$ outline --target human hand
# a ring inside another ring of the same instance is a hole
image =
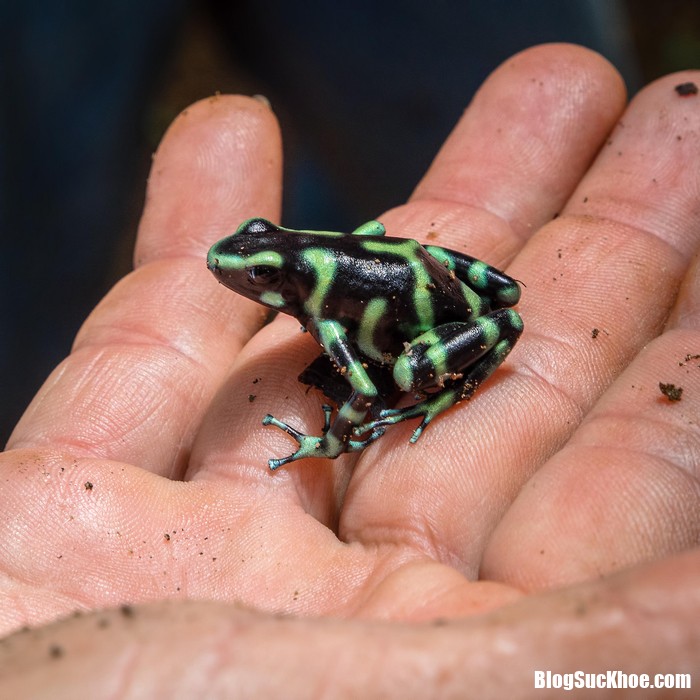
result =
[[[422,696],[468,688],[481,697],[534,694],[531,669],[660,672],[698,671],[700,588],[698,453],[700,270],[692,261],[698,247],[700,96],[680,97],[673,86],[700,77],[691,73],[668,77],[645,89],[626,110],[621,79],[600,57],[575,46],[535,47],[509,60],[486,82],[408,204],[379,217],[390,233],[462,250],[502,267],[526,286],[520,306],[526,331],[506,363],[472,400],[438,417],[414,446],[407,443],[414,425],[396,425],[361,455],[300,462],[271,474],[266,458],[290,453],[291,439],[260,424],[267,411],[317,434],[321,400],[295,379],[319,348],[286,316],[264,327],[262,309],[215,284],[203,261],[208,247],[252,214],[279,220],[281,148],[275,119],[263,104],[240,98],[213,98],[193,106],[176,120],[155,157],[135,258],[136,270],[115,287],[85,323],[70,357],[52,374],[19,424],[1,458],[4,475],[0,528],[4,632],[47,623],[73,612],[144,602],[148,606],[88,615],[10,638],[1,651],[0,689],[39,689],[48,679],[101,693],[113,688],[176,688],[184,694],[246,687],[261,694],[327,688],[360,695],[369,688]],[[659,381],[683,387],[682,401],[673,403],[659,393]]]

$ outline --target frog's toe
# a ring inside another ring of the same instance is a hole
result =
[[[412,444],[417,442],[424,430],[430,422],[431,418],[427,416],[422,420],[419,426],[415,429],[409,441]]]
[[[380,434],[384,434],[384,428],[381,419],[376,419],[366,423],[362,424],[353,428],[353,435],[359,437],[369,433],[373,435],[376,432],[381,431]],[[378,437],[381,435],[376,435]]]
[[[262,420],[262,424],[265,426],[271,425],[280,429],[296,439],[299,442],[304,435],[288,424],[280,421],[270,414],[266,414]]]
[[[280,467],[294,460],[294,454],[284,458],[276,459],[272,458],[268,460],[268,465],[270,470],[274,471]]]
[[[354,434],[359,437],[370,433],[366,437],[360,440],[351,440],[349,443],[349,451],[360,451],[374,442],[382,436],[385,432],[385,427],[371,427],[369,424],[361,426],[357,426],[353,431]]]
[[[330,428],[331,424],[332,407],[330,405],[324,404],[322,408],[324,415],[324,424],[322,428],[322,433],[324,437]]]
[[[383,427],[396,424],[416,415],[418,415],[407,409],[385,409],[380,411],[377,418],[356,428],[354,432],[358,435],[381,428],[383,433]]]
[[[379,412],[377,419],[362,425],[353,432],[358,436],[370,431],[383,430],[385,426],[394,425],[409,419],[418,418],[422,419],[421,423],[414,431],[409,441],[415,443],[432,420],[447,407],[447,404],[439,401],[423,402],[407,407],[396,409],[385,409]],[[455,402],[450,401],[450,405]]]

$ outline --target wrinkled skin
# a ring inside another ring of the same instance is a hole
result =
[[[136,270],[117,285],[84,323],[71,354],[52,374],[22,419],[1,458],[0,520],[1,626],[6,635],[29,626],[0,644],[0,696],[124,696],[264,694],[385,694],[422,697],[472,692],[475,697],[536,697],[532,669],[694,673],[700,683],[700,465],[700,360],[685,357],[700,353],[700,237],[700,96],[679,97],[673,86],[700,78],[698,71],[669,76],[647,87],[627,107],[621,78],[602,58],[582,48],[550,45],[529,50],[504,63],[484,84],[408,203],[380,217],[389,232],[467,252],[502,268],[525,285],[520,306],[526,330],[507,362],[473,400],[442,415],[416,445],[407,444],[413,424],[398,425],[361,455],[300,462],[271,475],[265,459],[292,447],[288,436],[260,425],[269,409],[305,429],[318,429],[320,397],[295,379],[317,348],[292,319],[280,317],[264,328],[261,308],[215,284],[203,261],[208,247],[253,214],[279,221],[281,148],[277,123],[266,105],[246,98],[218,97],[197,103],[176,119],[156,155],[135,254]],[[659,381],[683,387],[682,401],[671,402],[659,392]]]

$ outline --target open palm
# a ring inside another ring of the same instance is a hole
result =
[[[700,245],[700,95],[682,96],[673,88],[700,75],[674,75],[649,86],[625,109],[624,87],[614,70],[595,54],[570,46],[547,46],[516,55],[487,80],[408,203],[379,217],[391,234],[460,250],[504,268],[525,286],[519,308],[526,330],[505,364],[474,398],[438,417],[415,445],[407,443],[415,424],[398,424],[361,454],[299,462],[272,473],[266,463],[295,449],[289,437],[260,423],[267,412],[315,435],[321,428],[320,396],[296,380],[319,349],[294,319],[280,316],[265,327],[265,310],[219,286],[204,266],[207,247],[252,215],[280,220],[281,144],[274,116],[262,102],[219,96],[193,106],[175,121],[155,157],[135,256],[136,270],[117,285],[85,322],[71,355],[52,374],[22,419],[3,455],[0,529],[4,632],[49,622],[76,611],[180,599],[218,601],[211,605],[150,606],[149,634],[168,642],[168,674],[196,650],[222,644],[221,619],[237,625],[225,648],[258,633],[266,652],[305,666],[304,682],[316,677],[342,684],[377,684],[380,669],[358,659],[412,652],[434,668],[452,669],[451,682],[492,683],[503,689],[512,680],[492,675],[504,660],[503,638],[515,645],[508,661],[522,693],[530,687],[530,668],[586,661],[590,665],[609,663],[610,643],[619,654],[617,666],[649,661],[635,644],[640,635],[667,634],[675,670],[689,670],[698,630],[684,629],[691,604],[698,615],[700,511],[700,431],[700,268],[691,262]],[[260,670],[259,687],[300,677],[284,666],[276,674]],[[631,624],[640,601],[655,601],[655,613]],[[81,657],[80,676],[123,672],[87,664]],[[683,388],[680,402],[661,393],[659,383]],[[85,653],[103,653],[95,633]],[[89,633],[74,620],[72,640]],[[197,610],[196,623],[179,616],[182,610]],[[331,669],[338,647],[346,661]],[[378,626],[377,618],[410,624]]]

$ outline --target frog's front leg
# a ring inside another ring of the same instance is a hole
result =
[[[334,421],[330,421],[331,409],[327,406],[323,406],[325,418],[322,436],[305,435],[270,415],[264,416],[263,425],[272,425],[285,431],[299,443],[299,449],[290,456],[280,459],[269,459],[269,465],[272,470],[290,462],[309,457],[335,458],[345,452],[359,451],[378,438],[385,431],[380,425],[360,434],[370,433],[365,439],[353,439],[353,434],[365,419],[369,410],[377,398],[377,389],[370,379],[357,354],[348,340],[342,325],[335,321],[323,320],[315,324],[315,335],[336,366],[349,383],[352,390],[350,397],[339,409]]]
[[[422,401],[406,408],[382,410],[379,418],[359,427],[355,432],[360,434],[416,417],[422,417],[422,421],[411,437],[410,442],[416,442],[425,428],[437,415],[463,400],[470,398],[483,381],[491,375],[511,351],[522,331],[522,320],[518,313],[511,309],[500,309],[468,322],[453,322],[439,326],[415,339],[397,360],[394,369],[394,379],[404,392],[414,392],[437,387],[437,391],[430,394]]]

